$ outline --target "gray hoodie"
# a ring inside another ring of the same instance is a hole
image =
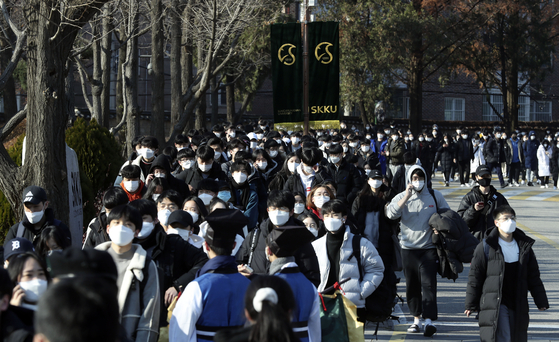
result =
[[[435,247],[432,241],[432,230],[429,224],[429,219],[437,210],[437,204],[440,209],[449,207],[441,192],[433,189],[437,202],[436,204],[435,201],[425,185],[422,190],[418,192],[413,189],[413,194],[402,208],[398,207],[398,202],[404,197],[405,191],[396,195],[386,209],[386,216],[390,219],[396,219],[400,218],[401,237],[400,242],[402,249],[430,249]],[[411,177],[414,170],[419,169],[424,170],[421,166],[415,165],[410,168],[406,174],[406,180],[411,181]]]

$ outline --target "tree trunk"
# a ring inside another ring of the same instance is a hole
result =
[[[101,36],[102,36],[100,24],[97,20],[93,26],[93,47],[93,73],[91,83],[90,81],[92,96],[92,103],[93,111],[90,116],[95,119],[101,126],[105,125],[102,114],[102,103],[101,96],[103,85],[101,82],[102,75],[101,54]],[[85,93],[84,97],[88,95]]]
[[[69,116],[69,121],[73,123],[76,119],[75,108],[75,95],[73,85],[74,78],[74,74],[76,67],[74,62],[70,58],[67,62],[67,66],[68,72],[66,77],[65,88],[66,100],[66,104],[67,112]]]
[[[418,33],[412,43],[411,68],[408,77],[408,85],[410,101],[410,113],[409,122],[410,128],[415,135],[419,134],[422,129],[422,97],[423,75],[423,64],[422,39],[422,34]]]
[[[182,93],[185,93],[193,83],[193,77],[194,73],[193,64],[193,46],[192,39],[190,36],[191,34],[188,30],[187,24],[186,26],[185,24],[182,33],[182,45],[185,47],[181,54],[182,78]],[[190,5],[186,5],[183,13],[183,17],[187,21],[192,20]],[[191,112],[185,114],[188,115],[188,122],[185,128],[185,132],[193,127],[193,116]],[[183,109],[181,105],[181,112]]]
[[[2,92],[3,93],[4,111],[4,122],[8,122],[18,111],[17,106],[17,101],[15,87],[15,82],[13,76],[10,76],[7,80],[4,88]],[[9,63],[12,56],[13,50],[5,39],[0,39],[0,64],[3,71]]]
[[[180,0],[172,0],[171,4],[173,8],[169,11],[170,21],[170,43],[171,47],[170,60],[171,84],[171,126],[174,126],[178,121],[183,108],[181,99],[183,91],[183,80],[181,80],[182,73],[181,58],[182,22],[179,13]]]
[[[199,89],[203,90],[198,106],[196,110],[196,116],[195,129],[201,129],[205,127],[206,101],[206,89]],[[202,68],[204,67],[203,63],[204,59],[204,46],[203,41],[199,40],[197,49],[198,57],[198,63],[197,70],[199,73],[203,72]]]
[[[127,155],[132,153],[131,141],[140,134],[140,111],[138,101],[138,39],[137,35],[139,26],[139,4],[137,0],[130,0],[130,11],[133,11],[130,17],[130,21],[128,25],[127,35],[129,38],[126,45],[126,60],[123,66],[123,98],[124,112],[127,117],[126,145]]]
[[[226,80],[227,85],[226,88],[226,96],[227,116],[227,120],[230,124],[234,124],[235,108],[235,102],[234,85],[232,82],[234,78],[232,75],[227,75]]]
[[[164,72],[163,21],[163,13],[161,0],[152,0],[152,46],[151,50],[152,56],[151,60],[152,72],[151,76],[152,80],[152,97],[151,134],[156,137],[163,149],[165,142],[165,125],[164,98]],[[173,69],[170,73],[173,74]]]
[[[121,44],[119,48],[118,70],[117,74],[116,87],[116,97],[115,101],[116,107],[116,121],[120,122],[124,113],[124,97],[123,74],[123,66],[126,60],[126,56],[127,44]]]
[[[218,122],[218,111],[219,107],[218,98],[218,93],[219,89],[218,89],[216,77],[212,77],[210,80],[211,98],[211,126],[216,125]]]
[[[101,81],[103,85],[101,94],[102,126],[109,128],[110,126],[109,119],[110,121],[110,106],[111,84],[111,69],[112,47],[112,32],[113,28],[111,24],[111,20],[110,15],[111,7],[108,3],[103,9],[102,28],[103,36],[101,44],[102,51],[101,52],[101,58],[102,74]]]
[[[363,123],[364,126],[368,124],[369,123],[365,106],[364,101],[360,101],[359,103],[359,107],[361,119]]]

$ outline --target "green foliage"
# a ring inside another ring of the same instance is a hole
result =
[[[83,202],[84,200],[84,224],[86,224],[93,218],[96,213],[94,203],[95,197],[98,191],[103,190],[110,186],[117,176],[121,166],[124,161],[121,156],[121,147],[105,127],[101,127],[94,119],[89,122],[79,117],[72,127],[66,131],[66,142],[77,154],[80,168]]]
[[[26,61],[22,59],[23,60],[20,60],[13,73],[13,78],[18,81],[21,87],[24,91],[27,91],[27,65]]]
[[[3,243],[6,235],[10,227],[16,223],[17,219],[8,201],[2,192],[0,192],[0,240],[3,245]],[[22,156],[22,152],[24,135],[22,134],[17,140],[15,144],[10,148],[8,149],[8,153],[14,162],[19,166],[21,166]]]

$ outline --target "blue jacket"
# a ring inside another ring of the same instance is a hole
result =
[[[376,149],[376,140],[371,141],[371,146],[370,146],[372,151],[377,154],[379,161],[381,165],[382,173],[383,175],[386,174],[386,156],[382,155],[381,156],[381,152],[385,150],[385,146],[387,145],[388,141],[387,139],[384,139],[381,144],[380,149],[378,152]]]
[[[523,143],[523,148],[525,160],[525,166],[527,169],[536,170],[538,169],[538,165],[537,152],[540,142],[536,139],[532,140],[530,139]],[[533,131],[532,130],[528,136],[532,135]]]

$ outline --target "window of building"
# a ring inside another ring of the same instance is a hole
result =
[[[495,112],[491,105],[501,114],[504,112],[503,96],[500,94],[492,94],[488,96],[484,95],[483,98],[483,121],[500,121],[500,118]],[[528,96],[519,96],[518,101],[519,109],[518,113],[519,121],[527,121],[530,116],[530,101]]]
[[[552,105],[551,101],[530,101],[531,108],[530,117],[530,121],[539,121],[550,122],[552,118]],[[519,122],[520,120],[520,112],[519,114]]]
[[[409,118],[410,112],[410,98],[405,96],[400,96],[396,95],[392,97],[392,103],[388,107],[385,115],[389,118],[400,118],[405,119]]]
[[[445,98],[445,121],[465,121],[465,99],[461,98]]]

